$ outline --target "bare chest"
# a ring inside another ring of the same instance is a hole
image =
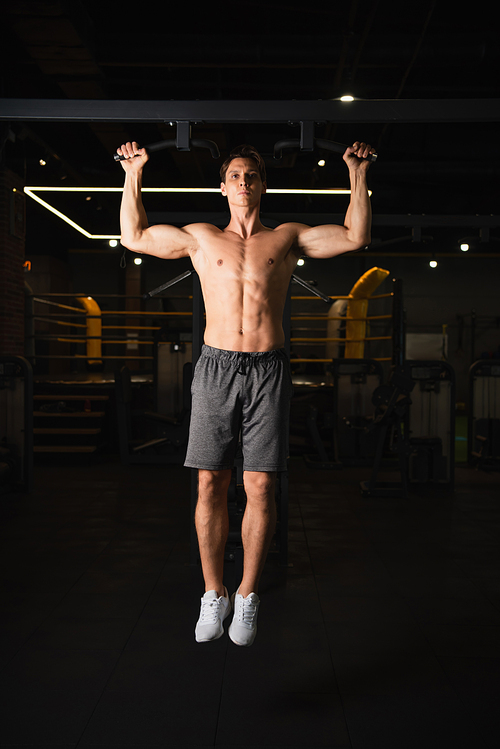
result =
[[[269,281],[289,275],[296,262],[292,252],[292,239],[285,233],[268,231],[247,239],[243,239],[233,234],[220,233],[212,236],[203,248],[203,271],[210,276],[239,279],[241,282],[257,280],[261,282],[266,279]]]

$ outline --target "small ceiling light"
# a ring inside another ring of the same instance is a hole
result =
[[[436,268],[438,264],[437,261],[433,260],[432,259],[429,263],[429,266],[432,268]]]
[[[90,196],[88,196],[84,199],[88,202],[92,200],[92,197]]]
[[[113,248],[118,246],[118,241],[116,239],[112,239],[110,240],[109,241],[109,246]]]
[[[305,260],[303,258],[299,258],[297,262],[298,267],[299,266],[303,266],[305,264]]]
[[[47,160],[41,159],[39,161],[40,166],[46,166],[47,162],[45,161]]]
[[[318,161],[318,166],[323,167],[326,165],[326,161],[323,159],[322,159]]]
[[[139,266],[140,265],[142,264],[142,258],[134,258],[134,264]]]
[[[466,252],[469,251],[470,247],[469,244],[465,243],[463,243],[460,245],[460,249],[462,252]]]
[[[350,102],[354,101],[354,97],[351,95],[344,95],[340,97],[340,100],[343,102]]]

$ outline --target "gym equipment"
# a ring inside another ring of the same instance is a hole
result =
[[[317,455],[305,455],[304,459],[310,468],[333,469],[348,465],[371,465],[376,452],[377,443],[374,433],[363,428],[371,421],[372,405],[372,393],[381,385],[383,378],[383,371],[381,363],[370,359],[334,359],[329,367],[334,379],[332,412],[323,413],[323,423],[324,431],[329,432],[332,446],[331,455],[327,453],[324,443],[325,434],[321,435],[318,425],[318,412],[316,407],[311,406],[307,420],[308,431],[317,450]]]
[[[13,490],[31,491],[33,484],[33,375],[30,363],[23,357],[1,355],[0,360],[0,494]]]
[[[408,498],[407,459],[411,451],[409,439],[408,420],[409,407],[411,403],[410,395],[415,385],[409,374],[409,366],[405,364],[392,370],[388,384],[382,385],[373,392],[372,402],[376,409],[373,420],[369,426],[363,427],[367,431],[377,430],[377,448],[371,476],[369,480],[360,482],[363,497],[397,497]],[[382,465],[385,449],[396,455],[400,474],[400,481],[379,481],[377,477]]]
[[[179,404],[183,402],[184,378],[184,369],[187,362],[191,366],[192,352],[191,354],[192,336],[191,330],[163,326],[155,334],[153,380],[155,403],[154,407],[157,412],[165,414],[174,414],[179,408]]]
[[[470,407],[468,427],[468,462],[483,470],[500,470],[500,363],[490,360],[478,360],[469,369],[469,399]]]
[[[343,155],[349,146],[333,141],[314,137],[314,122],[308,121],[300,121],[301,135],[300,139],[283,139],[274,144],[274,157],[277,161],[282,158],[282,149],[299,148],[303,151],[313,151],[315,147],[338,153]],[[191,139],[191,124],[187,121],[177,121],[177,131],[175,140],[166,140],[150,144],[144,147],[148,154],[170,148],[175,148],[179,151],[190,151],[191,147],[200,148],[209,148],[213,159],[220,158],[219,150],[215,142],[204,139]],[[377,162],[378,154],[374,152],[364,159],[371,162]],[[113,157],[115,161],[127,160],[127,157],[115,153]]]
[[[408,463],[408,474],[410,483],[418,484],[431,483],[446,485],[452,491],[454,484],[455,445],[455,374],[453,368],[445,361],[428,361],[406,360],[410,376],[417,386],[413,389],[408,419],[411,450]]]
[[[115,372],[115,382],[116,404],[120,452],[121,461],[125,464],[134,463],[180,463],[184,461],[189,431],[190,410],[191,406],[190,389],[192,376],[191,362],[184,364],[182,412],[176,417],[168,416],[161,413],[145,410],[133,410],[132,405],[132,385],[129,367],[125,366]],[[155,426],[159,436],[145,441],[141,439],[134,439],[134,424],[136,420],[146,421]]]
[[[313,151],[315,147],[326,150],[338,153],[343,155],[349,146],[337,142],[324,139],[314,138],[314,122],[306,121],[300,121],[301,134],[300,139],[284,139],[275,143],[274,148],[274,159],[279,160],[282,156],[282,149],[287,148],[299,148],[303,151]],[[371,162],[375,162],[379,155],[375,152],[368,156],[366,160]]]
[[[371,479],[361,482],[362,495],[366,497],[399,497],[408,498],[408,483],[421,484],[433,483],[447,486],[452,491],[454,484],[455,393],[455,376],[452,367],[443,361],[406,361],[403,366],[393,368],[387,385],[383,385],[374,391],[372,401],[377,408],[372,423],[364,428],[368,432],[376,430],[378,442]],[[383,466],[385,450],[397,455],[400,474],[400,482],[377,481],[377,475]]]
[[[206,148],[210,150],[212,158],[216,159],[220,157],[219,150],[215,142],[204,139],[191,139],[191,126],[189,122],[181,121],[177,123],[177,130],[175,140],[164,140],[150,144],[144,147],[148,153],[153,153],[164,149],[175,148],[179,151],[190,151],[192,146],[196,148]],[[120,161],[127,160],[126,157],[114,153],[114,161]]]

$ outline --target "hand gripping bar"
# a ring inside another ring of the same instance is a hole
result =
[[[216,143],[212,141],[203,139],[192,139],[188,142],[190,146],[201,148],[208,148],[210,151],[213,158],[216,159],[220,157],[219,149]],[[154,153],[154,152],[170,148],[177,148],[178,146],[177,140],[166,140],[143,146],[148,153]],[[116,153],[114,153],[114,161],[120,161],[127,160],[127,158]]]
[[[319,148],[343,154],[349,146],[336,142],[323,139],[314,139],[314,144]],[[281,153],[282,149],[287,148],[301,148],[301,141],[298,139],[293,139],[291,140],[282,140],[277,142],[274,147],[274,159],[280,159],[282,154]],[[378,155],[376,152],[368,156],[367,159],[362,159],[372,162],[376,162]]]

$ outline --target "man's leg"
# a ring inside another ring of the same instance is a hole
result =
[[[244,566],[243,579],[239,587],[239,593],[246,598],[251,592],[257,593],[260,579],[265,563],[269,547],[275,530],[277,513],[276,509],[275,496],[276,473],[244,471],[244,483],[247,500],[245,512],[242,522],[241,533],[244,552]]]
[[[223,576],[224,552],[228,534],[229,525],[227,501],[227,494],[231,479],[231,469],[220,471],[198,470],[198,499],[195,514],[195,519],[202,569],[205,582],[205,591],[216,590],[218,596],[224,596]]]

